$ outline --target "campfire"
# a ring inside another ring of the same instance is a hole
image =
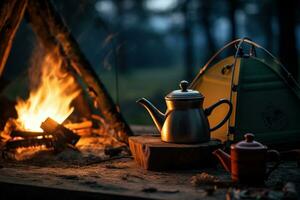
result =
[[[81,51],[76,41],[53,6],[50,1],[19,1],[6,2],[3,8],[8,9],[13,9],[14,11],[7,14],[16,13],[16,14],[6,18],[9,24],[13,24],[7,30],[3,38],[4,42],[2,47],[5,53],[0,55],[0,77],[1,75],[10,51],[13,38],[26,10],[30,24],[37,37],[36,41],[38,48],[45,52],[37,69],[32,66],[29,77],[30,83],[28,98],[17,98],[15,106],[17,117],[8,119],[4,127],[0,132],[0,146],[4,156],[20,160],[28,158],[27,154],[31,155],[35,152],[39,152],[43,150],[52,151],[58,153],[68,149],[72,149],[76,151],[81,151],[80,147],[84,144],[94,143],[96,142],[87,141],[85,137],[101,136],[102,140],[97,142],[97,148],[103,148],[107,146],[116,148],[118,153],[122,150],[121,146],[128,143],[128,136],[132,135],[131,130],[123,118],[117,107],[112,100],[104,85],[95,72]],[[75,98],[82,98],[94,113],[88,113],[88,117],[77,113],[74,104]],[[109,154],[110,150],[105,152]]]
[[[44,150],[50,150],[58,153],[67,148],[75,149],[81,135],[86,136],[91,134],[92,123],[89,119],[73,124],[71,120],[67,120],[74,110],[74,106],[72,106],[72,101],[79,95],[81,91],[73,76],[65,70],[62,59],[58,56],[56,50],[44,56],[39,69],[30,69],[31,75],[29,78],[32,83],[36,78],[36,74],[41,74],[37,86],[31,86],[29,95],[27,99],[18,98],[16,104],[15,108],[17,112],[17,119],[11,118],[7,121],[4,129],[1,133],[4,143],[4,156],[9,158],[24,159],[28,158],[30,153],[32,155],[36,152]]]
[[[73,77],[67,72],[63,72],[62,65],[62,59],[59,58],[56,53],[52,53],[45,56],[42,62],[41,68],[41,72],[40,83],[36,89],[30,91],[29,97],[27,100],[19,99],[18,98],[16,108],[18,116],[17,121],[20,126],[20,130],[38,132],[42,131],[41,127],[41,123],[49,117],[56,121],[56,122],[61,123],[72,113],[74,109],[71,105],[72,100],[79,95],[80,91]],[[35,79],[37,77],[30,77],[31,79]],[[37,76],[34,72],[32,76]]]

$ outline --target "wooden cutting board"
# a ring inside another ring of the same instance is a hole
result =
[[[208,142],[199,144],[178,144],[162,142],[160,136],[148,135],[142,135],[140,136],[133,136],[129,138],[129,143],[130,149],[135,160],[138,165],[145,169],[150,170],[158,171],[176,169],[190,169],[204,167],[211,167],[215,166],[216,162],[215,157],[211,154],[215,149],[223,147],[221,141],[216,139],[212,139]]]

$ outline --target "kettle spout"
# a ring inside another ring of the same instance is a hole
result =
[[[231,173],[231,159],[230,155],[223,151],[224,150],[218,149],[214,151],[213,154],[218,158],[225,170]]]
[[[144,108],[146,108],[153,120],[156,126],[160,133],[162,128],[162,127],[165,120],[165,115],[161,112],[150,102],[144,98],[140,98],[142,99],[137,100],[137,103],[141,104]]]

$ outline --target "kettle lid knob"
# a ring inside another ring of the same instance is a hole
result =
[[[185,80],[182,80],[179,85],[181,89],[182,92],[187,92],[187,90],[189,82]]]
[[[244,135],[246,142],[253,142],[254,138],[254,134],[250,133],[248,133]]]
[[[165,98],[167,100],[173,101],[174,100],[188,100],[188,101],[192,100],[203,101],[204,97],[201,93],[196,90],[188,89],[189,82],[185,80],[182,80],[179,85],[181,89],[172,91],[172,92],[168,94]]]

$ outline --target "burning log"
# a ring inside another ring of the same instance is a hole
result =
[[[7,0],[5,1],[1,1],[0,6],[0,76],[1,76],[8,57],[12,45],[13,39],[21,21],[23,17],[27,4],[27,0]]]
[[[17,137],[27,138],[31,138],[43,136],[49,135],[48,133],[42,132],[37,132],[25,131],[21,131],[16,130],[12,131],[10,135],[12,138]]]
[[[92,121],[88,121],[89,120],[79,123],[72,123],[64,125],[65,127],[70,129],[72,130],[76,130],[85,129],[92,128],[93,124]]]
[[[88,121],[86,121],[79,123],[73,123],[65,124],[64,126],[69,129],[71,130],[78,135],[83,136],[88,136],[92,134],[93,123],[94,122],[86,120]]]
[[[38,37],[39,41],[43,44],[46,49],[52,49],[58,46],[60,50],[61,55],[67,61],[86,84],[89,90],[89,94],[96,103],[97,107],[105,119],[106,123],[110,124],[111,128],[115,130],[116,134],[118,140],[128,143],[128,136],[134,135],[133,134],[130,128],[117,108],[101,80],[98,77],[91,65],[80,50],[79,46],[60,16],[56,11],[50,1],[38,0],[30,1],[27,10],[30,22]]]
[[[15,119],[11,118],[9,118],[6,123],[4,128],[0,133],[0,141],[4,142],[10,140],[11,138],[11,136],[10,136],[13,131],[17,129],[18,125],[17,121]]]
[[[78,135],[83,136],[89,136],[93,134],[93,122],[88,120],[83,122],[77,123],[73,123],[65,124],[64,126],[69,129],[71,130]]]
[[[4,148],[3,147],[4,152],[9,152],[21,148],[33,147],[44,146],[47,148],[53,148],[55,152],[61,152],[67,147],[74,149],[76,144],[81,137],[77,135],[70,130],[66,128],[62,125],[50,118],[48,118],[41,124],[41,128],[45,131],[43,132],[35,132],[25,131],[13,130],[10,135],[10,140],[6,141]],[[15,139],[20,138],[22,139]]]
[[[52,119],[51,118],[47,118],[41,125],[41,127],[44,131],[46,133],[53,136],[53,146],[55,150],[59,152],[66,148],[68,145],[75,146],[78,141],[80,138],[81,137],[75,134],[69,129],[66,128],[62,125],[58,123]]]
[[[8,141],[5,146],[6,150],[11,150],[19,148],[33,147],[46,145],[45,146],[48,148],[54,147],[53,146],[52,139],[48,138],[36,139],[38,138],[29,138],[31,139],[26,139],[16,140]]]

